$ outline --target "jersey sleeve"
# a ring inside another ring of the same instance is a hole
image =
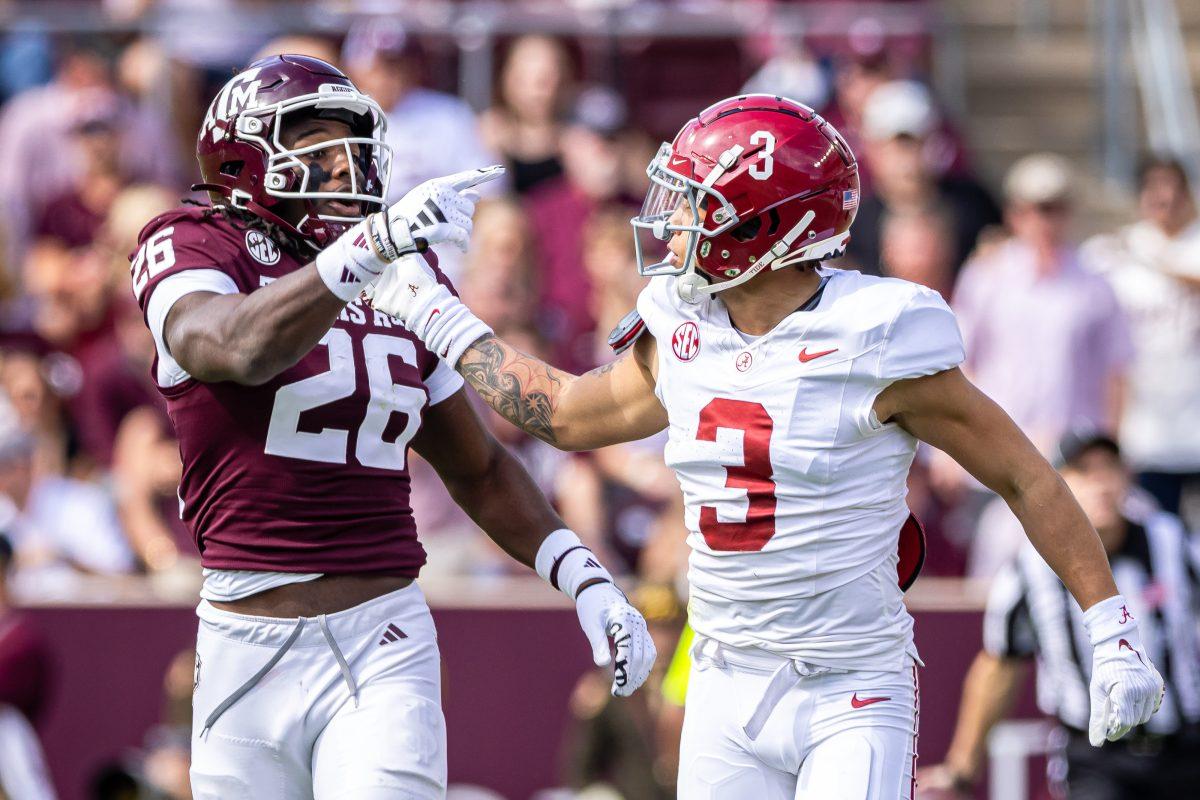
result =
[[[934,374],[960,365],[965,357],[963,341],[954,313],[938,293],[918,286],[916,291],[891,322],[879,351],[876,375],[882,382],[891,382]]]
[[[179,299],[193,292],[231,294],[242,291],[227,265],[235,264],[238,254],[210,225],[187,214],[169,214],[158,218],[146,227],[139,238],[139,246],[130,259],[134,293],[155,343],[157,358],[154,376],[161,387],[173,387],[190,378],[173,358],[165,342],[163,330],[169,311]]]
[[[1009,564],[997,574],[991,586],[984,613],[984,650],[991,655],[1001,658],[1033,658],[1037,652],[1036,634],[1031,615],[1026,584],[1016,563]]]
[[[429,405],[435,405],[447,399],[464,386],[464,380],[460,374],[449,366],[446,362],[438,358],[430,371],[424,378],[424,382],[429,393]]]

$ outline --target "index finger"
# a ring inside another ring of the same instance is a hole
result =
[[[467,189],[498,178],[505,173],[506,169],[503,165],[494,165],[486,167],[468,170],[449,176],[443,180],[450,183],[452,187],[459,191]]]

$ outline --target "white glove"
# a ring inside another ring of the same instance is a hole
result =
[[[538,573],[555,587],[574,600],[581,627],[591,646],[594,663],[599,667],[613,663],[614,673],[612,695],[629,696],[645,682],[653,666],[657,653],[644,619],[615,585],[610,574],[571,530],[560,529],[547,536],[540,547],[534,563]],[[610,638],[616,651],[615,661],[610,651]]]
[[[476,341],[493,333],[492,328],[474,315],[438,278],[432,267],[420,255],[410,255],[401,258],[389,266],[374,284],[367,289],[367,297],[373,308],[396,318],[432,352],[444,359],[452,368],[456,366],[463,352]]]
[[[657,653],[643,617],[628,601],[626,597],[613,583],[607,581],[589,586],[581,591],[576,600],[576,609],[581,627],[591,646],[594,664],[601,667],[613,663],[614,677],[611,691],[614,696],[631,696],[645,681],[651,672]],[[615,648],[615,660],[610,652],[609,639]]]
[[[318,272],[330,291],[347,303],[354,299],[377,279],[389,262],[413,253],[423,252],[430,246],[449,241],[464,251],[467,247],[472,227],[471,219],[478,196],[469,188],[502,175],[505,168],[497,166],[467,171],[425,182],[409,192],[395,205],[371,215],[350,229],[319,254],[316,260]]]
[[[387,211],[393,223],[401,219],[407,221],[414,237],[427,239],[430,244],[449,241],[465,252],[473,229],[472,216],[480,195],[472,188],[504,175],[505,168],[497,164],[428,180],[409,191]]]
[[[1150,661],[1143,648],[1137,623],[1127,610],[1124,596],[1116,595],[1094,605],[1084,613],[1084,620],[1093,648],[1090,694],[1091,710],[1089,724],[1089,742],[1099,748],[1105,740],[1114,741],[1125,735],[1131,728],[1146,723],[1160,706],[1164,691],[1163,679]]]

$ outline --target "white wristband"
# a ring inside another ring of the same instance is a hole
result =
[[[575,533],[567,529],[559,529],[548,535],[541,545],[535,559],[535,568],[540,576],[573,600],[578,596],[581,586],[586,582],[598,579],[613,584],[612,575],[598,561],[592,551],[583,544]]]
[[[369,221],[365,220],[349,230],[318,254],[315,261],[318,273],[325,284],[334,295],[345,302],[350,302],[359,296],[365,287],[379,275],[388,263],[379,256],[370,242]]]
[[[1121,635],[1127,635],[1138,628],[1137,622],[1127,609],[1125,597],[1119,594],[1097,603],[1084,612],[1083,619],[1091,644],[1095,646],[1102,642]]]
[[[470,310],[447,290],[448,298],[438,313],[431,315],[424,329],[422,338],[428,349],[446,361],[451,368],[456,368],[459,360],[466,349],[481,338],[493,334],[492,328],[473,314]]]

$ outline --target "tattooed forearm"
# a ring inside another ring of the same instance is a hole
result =
[[[458,369],[463,376],[492,407],[510,422],[534,436],[552,444],[557,441],[551,421],[562,389],[574,376],[554,368],[537,359],[509,346],[492,335],[479,340],[466,350],[459,362]]]

